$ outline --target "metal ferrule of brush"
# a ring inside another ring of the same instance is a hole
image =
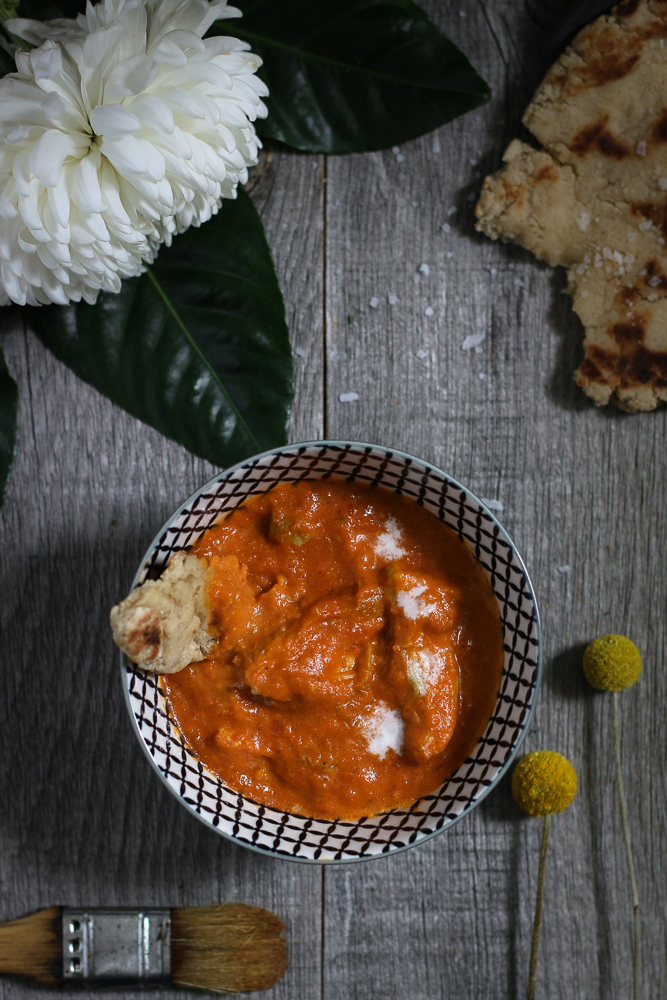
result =
[[[166,985],[170,983],[171,961],[171,917],[169,909],[114,909],[110,908],[78,909],[65,908],[63,912],[63,978],[66,985],[82,984],[119,985],[132,983],[144,985]]]

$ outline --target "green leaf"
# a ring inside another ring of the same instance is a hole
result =
[[[349,153],[390,147],[428,132],[488,101],[491,91],[466,58],[412,0],[280,0],[240,0],[244,15],[241,21],[215,22],[214,33],[235,35],[247,41],[265,63],[259,72],[270,90],[268,119],[257,124],[261,133],[308,152]]]
[[[17,13],[18,17],[44,21],[60,18],[75,18],[80,13],[85,12],[86,6],[85,0],[20,0]]]
[[[4,501],[7,484],[16,449],[18,418],[18,387],[14,379],[10,376],[1,346],[0,347],[0,507]]]
[[[218,466],[228,465],[257,452],[284,443],[292,395],[292,362],[283,301],[262,224],[249,196],[240,188],[237,201],[225,200],[219,214],[199,229],[192,227],[161,250],[156,261],[141,277],[124,281],[119,294],[101,293],[95,305],[51,306],[31,309],[31,322],[40,339],[77,374],[124,409]]]

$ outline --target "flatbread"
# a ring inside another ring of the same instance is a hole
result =
[[[110,611],[110,618],[114,640],[132,662],[144,669],[158,673],[171,673],[179,671],[191,663],[203,660],[213,647],[215,640],[214,617],[208,601],[206,592],[209,569],[207,561],[190,553],[180,552],[173,556],[160,579],[147,581],[130,593],[126,599]]]
[[[599,406],[612,401],[629,412],[651,410],[667,399],[667,0],[626,0],[584,29],[549,71],[524,115],[523,122],[544,147],[540,151],[515,139],[504,154],[505,168],[485,180],[476,211],[476,228],[494,239],[519,243],[553,266],[565,265],[574,309],[585,327],[585,358],[574,379]]]

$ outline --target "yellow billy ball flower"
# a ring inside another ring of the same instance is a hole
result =
[[[557,812],[561,812],[571,804],[577,792],[577,779],[575,770],[571,763],[559,753],[552,751],[537,751],[524,756],[519,762],[515,769],[512,780],[512,792],[519,806],[533,816],[543,816]]]
[[[609,691],[619,691],[630,687],[637,681],[642,671],[642,662],[639,650],[632,641],[621,635],[609,634],[598,638],[591,642],[584,652],[583,661],[584,674],[591,685],[597,689]]]

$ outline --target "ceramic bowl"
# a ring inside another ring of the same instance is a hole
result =
[[[247,498],[286,481],[335,477],[375,484],[412,497],[456,531],[471,546],[490,579],[501,610],[504,632],[505,665],[495,710],[473,753],[447,781],[412,807],[356,821],[324,821],[280,812],[256,803],[229,789],[187,750],[171,720],[156,677],[135,668],[121,655],[122,678],[132,725],[155,770],[176,798],[208,827],[235,842],[268,855],[309,862],[347,862],[386,856],[419,844],[454,824],[474,808],[499,781],[523,739],[536,702],[541,670],[541,645],[539,615],[531,582],[514,544],[492,513],[469,490],[442,471],[415,457],[374,445],[329,441],[284,446],[251,458],[217,475],[187,500],[167,521],[149,548],[133,581],[134,588],[148,576],[157,577],[174,552],[191,546],[206,529]]]

